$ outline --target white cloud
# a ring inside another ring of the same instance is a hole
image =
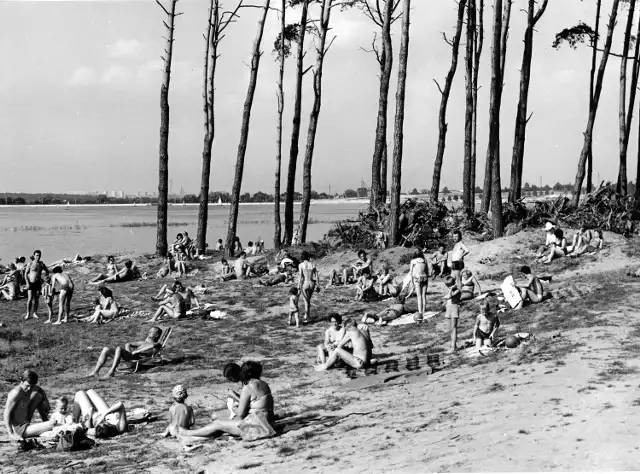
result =
[[[135,39],[121,39],[116,40],[116,43],[107,46],[108,53],[109,57],[115,58],[128,57],[136,56],[140,50],[141,44]]]
[[[69,81],[71,85],[78,86],[84,86],[94,84],[98,81],[98,76],[96,72],[92,68],[81,66],[76,69],[73,73]]]
[[[101,82],[105,84],[110,84],[121,83],[129,81],[132,75],[131,70],[119,65],[115,64],[110,66],[108,70],[103,73],[101,77]]]

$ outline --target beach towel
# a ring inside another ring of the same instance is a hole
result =
[[[418,313],[409,313],[411,314],[406,314],[390,322],[389,325],[395,326],[399,325],[414,324],[416,323],[413,318]],[[423,321],[431,318],[440,313],[438,312],[427,312],[429,313],[424,313],[423,317]]]

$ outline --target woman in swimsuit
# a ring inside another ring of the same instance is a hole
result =
[[[186,312],[191,309],[198,309],[200,308],[198,299],[191,288],[185,288],[181,281],[175,280],[172,286],[163,285],[163,286],[153,300],[159,301],[163,298],[170,298],[174,292],[178,292],[184,300],[185,308]]]
[[[88,282],[92,283],[104,280],[117,274],[118,270],[113,256],[108,256],[107,261],[106,274],[100,274],[93,279]]]
[[[125,407],[123,403],[119,402],[109,407],[102,397],[93,388],[86,391],[78,391],[74,396],[73,419],[73,423],[83,422],[89,436],[94,436],[97,438],[109,438],[127,432],[128,426]]]
[[[100,287],[98,290],[101,296],[95,300],[96,306],[93,315],[86,319],[86,322],[102,324],[104,319],[114,319],[119,314],[119,307],[113,297],[112,291],[106,287]]]
[[[240,437],[245,441],[252,441],[269,437],[275,435],[274,422],[274,402],[269,385],[260,379],[262,367],[258,362],[248,361],[241,366],[241,373],[242,389],[240,394],[238,407],[233,409],[236,415],[233,419],[226,420],[222,419],[217,419],[207,426],[193,430],[179,428],[178,439],[185,442],[191,442],[219,436],[225,433]]]
[[[461,281],[462,285],[461,294],[461,301],[468,301],[481,294],[481,289],[480,285],[478,281],[469,269],[464,269],[461,273]]]
[[[555,231],[556,241],[550,245],[549,254],[543,261],[543,263],[550,263],[556,258],[560,258],[564,257],[567,253],[567,241],[561,229],[556,229]]]
[[[428,275],[427,264],[421,251],[420,250],[416,250],[410,263],[409,273],[411,277],[416,293],[418,302],[418,314],[423,315],[424,313],[428,283]]]
[[[160,306],[155,314],[148,322],[158,321],[164,315],[177,319],[181,318],[186,314],[185,301],[180,292],[172,290],[167,290],[172,295],[159,302]]]

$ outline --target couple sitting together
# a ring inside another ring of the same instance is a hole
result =
[[[358,369],[363,368],[370,363],[372,354],[373,344],[366,324],[362,324],[357,326],[353,319],[347,319],[342,326],[342,317],[338,314],[332,314],[330,317],[331,326],[326,330],[324,344],[317,346],[317,365],[313,368],[317,371],[323,371],[331,368],[341,361],[345,363],[350,367]]]

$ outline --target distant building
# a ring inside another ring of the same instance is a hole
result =
[[[123,190],[120,190],[118,193],[118,197],[120,198],[124,198],[125,196],[125,194]]]
[[[114,190],[112,191],[110,196],[114,198],[117,196],[117,192]]]
[[[148,197],[148,192],[145,192],[144,195],[145,198]]]

